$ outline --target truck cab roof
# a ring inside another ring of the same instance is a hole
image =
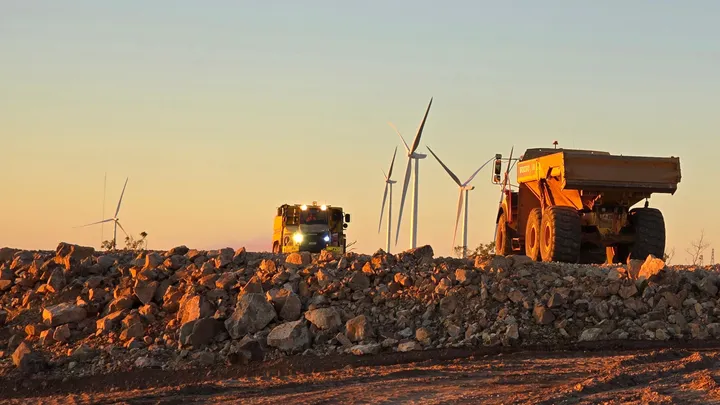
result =
[[[571,152],[574,154],[580,154],[603,155],[610,155],[610,153],[605,151],[585,150],[580,149],[552,148],[532,148],[526,150],[522,157],[520,161],[523,161],[557,153],[565,151],[567,152]]]

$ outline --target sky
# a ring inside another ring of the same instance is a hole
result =
[[[720,83],[720,3],[712,1],[444,1],[217,1],[209,3],[182,1],[65,2],[0,0],[0,137],[2,169],[0,176],[0,246],[51,250],[61,241],[96,246],[110,235],[111,227],[73,228],[112,215],[125,179],[130,177],[118,218],[131,235],[148,232],[149,249],[163,249],[182,244],[199,249],[246,246],[249,250],[269,249],[276,206],[286,203],[320,202],[342,207],[353,216],[347,234],[358,252],[371,253],[385,245],[384,232],[378,233],[384,176],[396,145],[394,218],[399,205],[405,157],[390,120],[411,143],[430,98],[434,99],[418,152],[432,148],[463,181],[493,154],[553,145],[602,150],[617,154],[680,157],[682,176],[676,195],[655,195],[650,203],[665,213],[668,250],[675,249],[674,263],[688,260],[685,251],[704,229],[705,241],[720,248],[720,220],[715,207],[720,191],[710,185],[718,171]],[[431,155],[421,162],[418,243],[432,245],[437,255],[451,255],[458,188]],[[500,189],[491,183],[490,165],[475,178],[470,196],[469,246],[492,241]],[[409,248],[410,190],[395,252]],[[107,189],[103,208],[103,184],[107,172]]]

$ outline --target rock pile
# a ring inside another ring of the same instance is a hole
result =
[[[393,255],[380,251],[371,256],[352,253],[337,257],[329,253],[277,255],[230,249],[199,251],[182,246],[163,252],[96,252],[91,248],[61,243],[55,252],[34,252],[0,248],[0,375],[11,376],[26,373],[79,376],[145,367],[176,369],[203,365],[244,363],[288,355],[344,353],[358,355],[454,347],[548,345],[585,341],[629,339],[640,340],[707,339],[720,337],[719,279],[715,269],[667,267],[663,261],[651,256],[644,261],[632,261],[626,266],[608,265],[599,266],[533,262],[525,256],[466,259],[435,258],[430,245]]]

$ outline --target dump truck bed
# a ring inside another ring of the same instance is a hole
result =
[[[562,150],[546,150],[536,149],[527,151],[522,160],[518,164],[517,175],[518,184],[537,182],[544,178],[559,181],[561,188],[566,190],[607,191],[617,190],[640,191],[647,193],[665,193],[674,194],[681,179],[679,157],[653,157],[612,155],[606,152],[560,149]]]

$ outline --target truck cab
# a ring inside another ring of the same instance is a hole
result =
[[[277,214],[274,221],[273,248],[273,253],[288,253],[302,251],[316,253],[327,250],[339,253],[345,253],[346,247],[346,238],[345,231],[350,221],[350,214],[344,213],[342,208],[328,205],[318,205],[316,201],[311,204],[284,204],[277,208]]]

